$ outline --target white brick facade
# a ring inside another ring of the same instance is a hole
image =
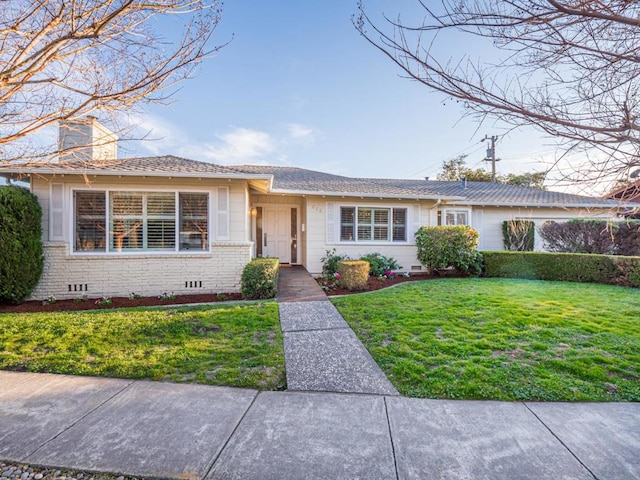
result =
[[[146,296],[157,296],[164,292],[179,294],[218,293],[239,292],[241,274],[244,267],[251,259],[252,243],[248,242],[234,243],[211,243],[211,253],[192,255],[143,255],[88,256],[69,255],[67,245],[53,243],[45,244],[45,265],[43,274],[39,283],[32,295],[31,299],[43,299],[53,295],[59,299],[79,297],[86,293],[89,297],[112,296],[127,296],[133,292]]]

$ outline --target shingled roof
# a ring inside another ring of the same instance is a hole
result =
[[[356,197],[419,199],[438,199],[454,205],[519,206],[571,207],[576,208],[632,208],[638,205],[613,199],[606,199],[486,182],[467,182],[465,187],[461,182],[405,179],[353,178],[295,167],[248,165],[225,166],[168,155],[164,156],[127,158],[100,162],[73,162],[21,165],[0,166],[0,173],[5,172],[21,175],[30,173],[39,174],[64,174],[75,173],[89,175],[161,176],[252,179],[270,181],[268,192],[290,194],[329,195]]]
[[[182,176],[195,176],[199,175],[216,178],[247,178],[246,174],[230,168],[212,163],[197,161],[170,155],[165,156],[143,157],[136,157],[93,162],[80,161],[54,162],[39,164],[16,164],[0,166],[0,174],[3,171],[21,174],[35,173],[40,174],[69,174],[75,173],[93,175],[93,174],[108,175],[113,174],[138,176],[142,175],[151,176],[165,176],[169,175]],[[265,174],[264,178],[270,176]]]
[[[466,205],[507,206],[527,206],[601,208],[623,207],[630,208],[633,204],[622,204],[618,201],[605,199],[488,182],[467,182],[466,187],[457,181],[443,181],[404,179],[354,178],[335,175],[294,167],[284,167],[243,165],[229,167],[240,172],[269,174],[273,175],[272,191],[282,193],[333,194],[337,195],[410,198],[446,200],[448,204]]]

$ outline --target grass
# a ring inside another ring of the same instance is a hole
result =
[[[406,396],[436,398],[560,401],[640,401],[640,290],[604,285],[501,279],[448,279],[403,284],[395,288],[373,293],[332,299],[336,306],[399,391]]]
[[[157,380],[183,381],[267,390],[283,389],[285,385],[284,357],[276,303],[258,303],[254,304],[153,309],[149,308],[118,310],[21,314],[0,314],[0,368],[10,370]]]

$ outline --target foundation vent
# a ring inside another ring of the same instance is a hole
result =
[[[84,283],[86,284],[68,284],[68,291],[71,292],[87,292],[88,290],[88,284]]]
[[[202,288],[202,281],[185,281],[185,288]]]
[[[422,270],[422,266],[420,265],[412,265],[411,268],[412,271],[420,271]]]

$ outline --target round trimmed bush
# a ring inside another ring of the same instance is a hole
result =
[[[20,187],[12,185],[0,188],[0,303],[19,303],[29,296],[40,280],[44,265],[43,247],[41,236],[41,225],[42,211],[35,195]]]

